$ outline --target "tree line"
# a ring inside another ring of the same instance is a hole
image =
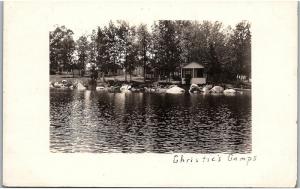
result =
[[[149,29],[144,23],[137,26],[131,25],[124,20],[110,21],[108,25],[103,27],[98,27],[90,32],[90,34],[81,36],[75,41],[73,37],[73,31],[63,26],[58,26],[52,31],[50,31],[50,70],[71,70],[75,68],[84,70],[86,64],[90,63],[96,66],[102,75],[102,77],[109,72],[114,72],[118,69],[123,69],[126,81],[128,74],[130,79],[134,69],[140,67],[144,69],[144,79],[146,73],[150,74],[158,78],[177,78],[181,67],[187,63],[195,61],[204,65],[207,75],[207,80],[217,82],[234,81],[240,74],[251,78],[251,39],[250,24],[246,20],[236,24],[233,29],[229,26],[225,27],[221,22],[174,20],[163,20],[155,21]]]

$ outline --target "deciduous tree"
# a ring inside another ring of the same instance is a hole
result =
[[[50,63],[50,69],[53,70],[57,70],[62,71],[66,69],[70,69],[73,62],[72,61],[72,56],[74,52],[75,48],[75,43],[73,39],[73,31],[69,29],[64,26],[57,26],[55,30],[54,31],[50,31],[49,37]]]
[[[89,47],[89,43],[86,36],[80,36],[78,40],[76,42],[77,45],[76,48],[78,56],[78,68],[82,70],[83,72],[85,68],[87,63],[88,63]]]

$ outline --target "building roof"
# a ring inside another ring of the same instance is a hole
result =
[[[203,68],[205,67],[201,64],[196,62],[192,62],[188,64],[183,67],[184,68]]]

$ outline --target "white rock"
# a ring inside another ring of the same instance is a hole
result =
[[[191,84],[190,88],[194,87],[198,87],[198,85],[196,84]]]
[[[62,83],[56,82],[55,82],[53,86],[57,88],[62,88],[64,85]]]
[[[222,93],[224,91],[223,87],[219,86],[215,86],[210,90],[214,93]]]
[[[127,84],[123,85],[120,89],[121,92],[129,92],[129,89],[132,87],[129,85],[125,85]]]
[[[167,92],[165,93],[176,94],[180,94],[185,92],[185,90],[184,89],[177,86],[173,86],[165,91]]]
[[[209,93],[211,88],[212,88],[212,85],[207,85],[203,87],[202,90],[203,93]]]
[[[232,89],[227,89],[222,92],[225,94],[231,94],[236,93],[236,90]]]
[[[86,90],[86,86],[85,88],[80,82],[77,84],[77,90]]]
[[[196,84],[191,84],[190,89],[189,87],[189,92],[192,93],[197,93],[201,91],[200,87]]]
[[[209,88],[205,86],[205,87],[202,88],[202,92],[207,93],[211,92],[210,91],[210,89]]]
[[[98,86],[97,85],[96,90],[104,90],[106,88],[102,86]]]

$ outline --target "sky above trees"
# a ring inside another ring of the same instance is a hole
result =
[[[105,18],[101,19],[102,18],[98,19],[92,20],[88,22],[81,22],[79,25],[77,20],[76,22],[76,19],[72,20],[68,20],[67,22],[63,22],[61,21],[56,24],[51,26],[50,30],[53,30],[58,26],[64,25],[69,27],[70,28],[71,28],[74,33],[74,39],[77,40],[80,36],[84,35],[88,35],[91,31],[99,26],[102,28],[109,25],[109,21]],[[158,20],[151,19],[153,18],[143,19],[139,19],[137,18],[133,20],[124,20],[131,25],[135,25],[137,26],[141,24],[147,25],[148,30],[151,30],[151,25]],[[212,22],[218,21],[223,23],[224,26],[228,26],[233,27],[241,20],[230,20],[223,19],[219,20],[209,20]]]

